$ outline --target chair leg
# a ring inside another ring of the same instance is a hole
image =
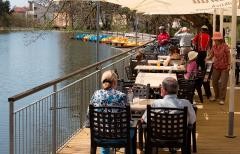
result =
[[[96,154],[96,151],[97,147],[92,145],[91,146],[90,153],[92,154]]]
[[[202,104],[203,102],[203,98],[202,93],[201,86],[196,86],[196,89],[198,93],[199,98],[201,102]]]
[[[236,78],[236,84],[240,83],[239,82],[239,68],[236,68],[235,74]],[[238,67],[237,65],[236,67]]]
[[[145,148],[145,154],[152,154],[152,147],[150,145],[146,145]]]
[[[125,154],[130,154],[131,148],[130,146],[126,146],[125,149]]]
[[[196,154],[197,150],[196,139],[196,121],[193,125],[192,130],[192,138],[193,152],[195,152]]]
[[[187,135],[187,143],[184,145],[182,150],[184,151],[182,153],[186,154],[190,154],[191,152],[191,141],[192,129],[189,129]]]
[[[143,148],[143,128],[141,125],[138,130],[139,131],[138,135],[139,143],[139,148],[142,152]]]

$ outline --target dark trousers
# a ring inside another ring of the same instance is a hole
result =
[[[205,59],[207,55],[207,51],[199,51],[198,54],[197,59],[197,63],[199,67],[200,65],[201,70],[205,70]]]

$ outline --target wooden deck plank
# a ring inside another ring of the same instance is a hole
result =
[[[240,95],[240,91],[236,89],[235,102],[234,128],[234,135],[238,136],[235,138],[229,138],[225,137],[228,131],[228,100],[225,105],[220,105],[215,102],[210,102],[205,98],[203,104],[198,104],[197,119],[197,146],[198,154],[239,154],[240,152]],[[79,133],[75,136],[72,139],[68,144],[66,144],[62,150],[57,153],[62,154],[90,154],[90,136],[89,129],[85,129]],[[123,153],[123,149],[119,152],[117,154]],[[163,154],[170,152],[161,152]],[[138,149],[138,154],[140,154],[140,152]],[[198,99],[197,97],[194,98]],[[177,153],[180,154],[180,152]]]

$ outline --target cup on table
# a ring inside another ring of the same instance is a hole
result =
[[[160,60],[157,61],[157,66],[160,67]]]
[[[177,68],[178,64],[174,63],[173,66],[175,68]]]
[[[139,96],[138,96],[134,98],[134,103],[139,104],[140,100]]]

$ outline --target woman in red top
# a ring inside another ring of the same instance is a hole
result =
[[[228,45],[224,42],[222,34],[219,32],[215,32],[212,38],[214,42],[214,44],[210,52],[210,54],[208,58],[206,59],[212,59],[213,57],[213,66],[212,79],[212,83],[215,95],[215,97],[211,97],[210,100],[213,101],[218,100],[219,102],[219,104],[223,105],[224,103],[227,89],[227,85],[229,76],[230,64],[231,63],[230,56],[230,51]]]

